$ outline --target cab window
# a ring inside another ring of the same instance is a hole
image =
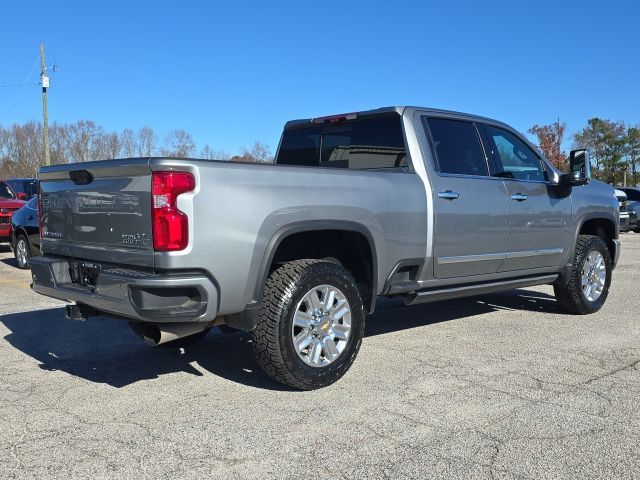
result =
[[[397,113],[375,116],[365,116],[352,121],[340,122],[336,124],[316,125],[293,128],[284,132],[276,163],[282,165],[317,166],[327,168],[342,168],[354,170],[377,170],[381,169],[403,171],[408,171],[408,163],[401,118]]]
[[[521,180],[542,181],[546,180],[545,175],[540,158],[526,143],[510,132],[500,128],[485,124],[484,128],[491,143],[492,152],[497,164],[498,171],[495,175],[507,178],[511,178]]]
[[[437,118],[422,117],[425,129],[430,132],[433,149],[437,162],[439,173],[479,176],[488,176],[488,167],[481,146],[476,128],[472,122]]]

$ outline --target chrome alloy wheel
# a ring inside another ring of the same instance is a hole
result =
[[[606,267],[603,255],[597,251],[592,251],[587,257],[582,269],[581,284],[583,293],[586,299],[591,302],[595,302],[602,294],[605,287],[606,277]]]
[[[26,241],[21,237],[16,244],[16,258],[20,267],[24,267],[28,262],[28,254]]]
[[[292,324],[292,335],[294,347],[299,357],[307,364],[313,367],[323,367],[332,363],[341,355],[347,345],[351,329],[351,309],[348,301],[343,292],[331,285],[320,285],[308,291],[296,306],[295,313]]]

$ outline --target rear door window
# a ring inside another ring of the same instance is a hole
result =
[[[284,133],[276,161],[277,164],[292,165],[317,166],[332,168],[345,168],[357,170],[394,169],[408,169],[406,150],[400,115],[390,114],[375,117],[367,116],[356,120],[343,123],[290,129]]]
[[[489,174],[487,162],[480,142],[476,128],[472,122],[439,118],[433,118],[423,117],[424,126],[431,135],[432,144],[440,173],[479,176],[488,176]]]

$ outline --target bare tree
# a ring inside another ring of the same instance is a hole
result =
[[[44,152],[43,143],[42,127],[39,123],[32,121],[22,125],[14,124],[8,129],[2,129],[0,136],[0,165],[2,176],[32,176],[36,174],[41,164]]]
[[[241,155],[232,157],[232,160],[237,161],[249,162],[256,163],[269,163],[273,162],[273,158],[269,146],[258,141],[256,141],[253,146],[251,150],[243,147]]]
[[[67,154],[68,146],[66,140],[66,125],[61,125],[56,122],[49,126],[49,139],[50,159],[51,165],[63,164],[68,163],[68,152]]]
[[[228,160],[232,157],[228,153],[223,150],[215,150],[211,148],[207,143],[200,152],[199,157],[203,159],[216,160]]]
[[[128,127],[121,132],[120,137],[121,150],[122,154],[125,158],[129,158],[137,156],[137,143],[135,134],[133,130]]]
[[[69,124],[51,123],[49,131],[51,164],[78,163],[93,160],[123,157],[152,156],[158,152],[156,148],[156,137],[153,130],[146,126],[136,132],[128,128],[119,133],[115,132],[105,132],[103,128],[91,120],[82,120]],[[6,127],[0,126],[0,177],[23,176],[35,176],[42,165],[44,157],[43,130],[40,122],[32,121],[24,124],[17,124]],[[206,144],[199,152],[200,158],[220,160],[229,160],[264,163],[273,160],[269,147],[261,142],[255,142],[251,149],[243,148],[242,153],[231,158],[230,154],[222,150],[217,150]],[[167,156],[186,157],[194,155],[196,151],[196,145],[190,133],[180,129],[169,132],[159,153]]]
[[[119,158],[121,150],[121,141],[119,136],[117,132],[112,132],[112,133],[105,135],[104,139],[106,148],[108,153],[108,158]]]
[[[152,128],[145,126],[138,131],[138,155],[142,157],[148,157],[153,156],[155,149],[155,144],[156,138]]]
[[[103,132],[102,128],[96,125],[93,121],[87,120],[82,120],[72,124],[68,125],[66,129],[66,134],[68,145],[67,151],[70,163],[78,163],[107,157],[101,139]]]
[[[196,146],[190,133],[181,129],[177,129],[169,132],[165,138],[165,144],[160,153],[164,156],[183,158],[189,157],[195,150]]]

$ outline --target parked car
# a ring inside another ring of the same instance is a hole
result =
[[[11,188],[16,195],[16,197],[22,200],[27,200],[37,195],[38,191],[38,180],[33,178],[16,178],[4,180]]]
[[[11,219],[10,238],[10,242],[19,268],[25,269],[29,267],[29,262],[31,257],[40,255],[40,242],[37,207],[37,197],[33,197],[21,208],[14,213]]]
[[[17,198],[13,191],[6,182],[0,181],[0,242],[8,242],[10,235],[10,224],[11,218],[14,212],[23,206],[26,202]]]
[[[626,232],[631,229],[630,224],[630,218],[629,213],[627,210],[627,196],[625,192],[616,188],[614,191],[616,198],[619,201],[620,229],[621,232]]]
[[[552,283],[560,308],[575,314],[598,312],[607,298],[612,272],[619,256],[619,206],[611,186],[589,178],[588,151],[571,151],[571,174],[560,174],[518,131],[499,121],[466,114],[414,107],[392,107],[371,111],[287,122],[273,165],[171,158],[125,159],[46,167],[39,172],[43,256],[30,259],[34,291],[77,303],[67,307],[67,317],[80,320],[93,315],[107,314],[128,319],[134,331],[152,345],[197,338],[219,323],[252,332],[252,344],[258,363],[273,379],[299,389],[317,389],[338,380],[352,365],[363,339],[366,315],[374,311],[377,296],[401,297],[408,305]]]
[[[619,189],[626,193],[627,197],[627,203],[626,208],[629,213],[629,217],[630,229],[634,230],[635,232],[640,233],[640,224],[638,218],[640,215],[640,188],[630,187],[627,187]]]

